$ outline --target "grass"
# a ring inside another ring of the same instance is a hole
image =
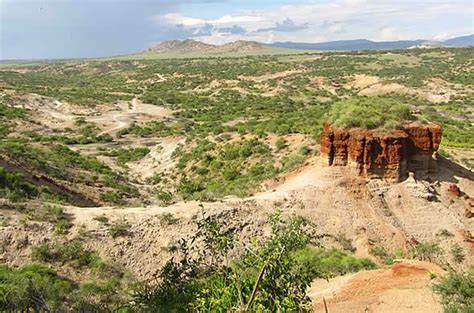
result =
[[[60,243],[46,243],[32,248],[32,256],[35,261],[48,263],[48,266],[41,264],[32,264],[19,267],[0,265],[0,311],[50,311],[55,312],[72,311],[80,311],[107,312],[130,301],[128,291],[134,280],[117,267],[103,260],[94,252],[85,248],[81,241],[75,240],[70,242]],[[84,281],[80,283],[64,278],[64,272],[69,273],[77,271]],[[61,266],[63,272],[60,277],[50,266],[56,267]]]
[[[32,264],[17,268],[4,265],[0,265],[0,311],[28,311],[33,308],[36,311],[54,310],[65,309],[64,303],[73,289],[73,284],[68,280],[61,277],[51,269],[44,265]],[[38,302],[38,296],[42,297]]]

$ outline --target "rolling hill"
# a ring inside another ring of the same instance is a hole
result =
[[[130,55],[114,57],[114,59],[120,59],[124,60],[131,59],[162,59],[185,58],[220,57],[236,57],[258,55],[268,55],[291,54],[307,52],[294,49],[275,47],[252,41],[245,41],[241,40],[220,45],[215,45],[189,39],[177,40],[164,41],[139,53]]]
[[[380,50],[403,49],[415,46],[426,45],[432,46],[455,47],[465,47],[474,45],[474,35],[460,37],[454,38],[441,42],[425,40],[421,39],[417,40],[393,41],[389,41],[377,42],[365,39],[347,40],[335,41],[316,43],[286,42],[277,42],[268,45],[274,47],[294,49],[314,50],[325,51],[347,51],[370,50]]]
[[[114,59],[158,59],[181,58],[212,57],[234,57],[258,55],[273,55],[305,53],[313,51],[352,51],[375,50],[388,50],[431,47],[463,47],[474,46],[474,34],[469,36],[457,37],[442,42],[438,41],[432,41],[421,39],[415,40],[393,41],[388,41],[378,42],[365,39],[344,40],[316,43],[292,42],[278,42],[267,44],[251,41],[247,41],[241,40],[220,45],[209,44],[191,39],[163,41],[154,46],[136,54],[114,57]]]

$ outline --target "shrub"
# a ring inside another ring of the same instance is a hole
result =
[[[159,274],[157,284],[143,286],[135,291],[133,311],[138,308],[147,311],[157,311],[170,312],[184,310],[209,312],[246,311],[293,312],[310,310],[310,301],[306,294],[307,287],[315,277],[327,277],[356,270],[375,268],[374,263],[367,259],[357,259],[339,251],[312,247],[311,243],[315,244],[314,237],[314,226],[298,216],[284,221],[278,213],[271,217],[272,233],[268,239],[250,244],[242,256],[229,262],[226,257],[233,247],[234,231],[226,220],[220,221],[213,217],[207,217],[198,224],[198,232],[191,242],[202,241],[205,248],[193,247],[183,240],[179,246],[183,257],[180,261],[172,260],[167,263]]]
[[[108,225],[109,220],[103,213],[102,215],[94,217],[93,220],[95,220],[105,225]]]
[[[0,196],[5,196],[11,200],[11,201],[16,202],[28,198],[33,198],[39,196],[40,192],[36,186],[27,182],[25,178],[22,174],[18,173],[13,173],[8,171],[4,168],[0,166]]]
[[[276,149],[279,151],[285,148],[286,146],[286,141],[282,138],[281,137],[276,140],[275,145]]]
[[[423,261],[435,261],[438,256],[442,254],[443,250],[441,248],[437,243],[425,242],[420,242],[422,243],[417,243],[415,247],[411,249],[410,253],[412,257]]]
[[[299,271],[306,271],[309,276],[323,278],[329,278],[340,275],[343,275],[350,272],[354,272],[362,270],[374,269],[376,266],[374,262],[367,258],[361,259],[356,258],[336,249],[329,249],[307,247],[293,253],[295,260],[295,265]]]
[[[129,235],[130,224],[127,221],[123,220],[114,223],[110,225],[109,230],[110,235],[114,238],[125,236]]]
[[[164,213],[159,216],[160,224],[162,226],[166,226],[173,225],[179,222],[179,218],[174,217],[173,214],[169,213]]]
[[[464,261],[465,259],[465,255],[461,246],[457,243],[452,246],[451,251],[453,258],[455,262],[460,263]]]
[[[54,271],[42,265],[37,265],[33,264],[17,268],[4,265],[0,265],[0,311],[28,311],[33,310],[37,312],[58,311],[60,308],[65,309],[65,302],[69,293],[73,290],[71,282],[58,276]]]
[[[442,298],[442,302],[445,312],[459,313],[468,312],[474,312],[474,277],[473,268],[467,273],[457,273],[453,272],[444,277],[439,284],[435,285],[433,288],[436,292],[440,294]]]
[[[128,162],[141,160],[143,158],[150,152],[150,149],[145,147],[139,147],[141,148],[137,148],[123,149],[125,148],[116,149],[112,150],[105,154],[108,156],[115,157],[116,157],[119,165],[125,166]]]
[[[103,200],[103,201],[115,204],[119,204],[119,205],[124,203],[124,201],[119,193],[118,193],[114,191],[106,191],[100,195],[101,200]]]
[[[164,191],[159,191],[157,196],[158,200],[160,200],[163,204],[167,205],[171,204],[173,200],[173,196],[170,192]]]
[[[32,248],[32,255],[33,259],[44,262],[53,263],[59,262],[62,263],[68,263],[75,267],[86,267],[93,266],[95,262],[99,259],[96,253],[85,249],[80,241],[75,240],[64,244],[58,243],[46,243]]]
[[[303,155],[299,153],[296,153],[283,157],[281,162],[282,164],[281,171],[284,172],[291,170],[302,164],[303,164],[306,159],[307,158]]]
[[[55,224],[56,228],[56,232],[59,234],[66,234],[73,225],[68,219],[62,207],[56,206],[48,206],[47,209],[46,214],[48,215],[49,221]]]

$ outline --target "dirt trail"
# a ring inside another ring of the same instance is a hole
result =
[[[439,277],[446,274],[441,268],[431,263],[411,261],[405,261],[401,263],[397,263],[390,268],[362,272],[346,275],[332,279],[328,282],[324,280],[318,280],[314,281],[308,293],[313,302],[314,312],[324,312],[323,297],[326,301],[329,312],[348,313],[361,312],[408,313],[418,313],[422,312],[437,313],[443,312],[438,296],[433,293],[431,286],[436,280],[430,279],[430,272]]]
[[[129,118],[129,112],[136,112],[137,110],[137,98],[133,98],[131,102],[131,108],[128,108],[128,110],[124,112],[117,113],[112,116],[112,120],[115,125],[110,128],[103,131],[99,133],[99,135],[110,134],[111,134],[115,133],[124,128],[128,126],[127,120],[128,122]],[[125,121],[121,120],[125,118]]]
[[[27,98],[19,106],[33,110],[39,115],[37,119],[48,127],[61,128],[74,127],[74,122],[80,117],[85,119],[86,121],[96,123],[101,130],[99,135],[110,134],[112,135],[134,122],[145,122],[155,120],[171,119],[173,111],[165,107],[140,102],[135,96],[131,102],[121,101],[114,105],[98,105],[94,107],[88,107],[75,105],[52,98],[37,95],[33,94],[29,94]]]
[[[171,118],[172,116],[172,111],[164,107],[139,102],[137,98],[134,98],[130,103],[126,102],[120,102],[117,106],[117,110],[103,112],[100,116],[90,117],[86,117],[87,120],[97,123],[101,127],[105,129],[99,135],[108,134],[113,134],[126,127],[135,121],[138,122],[143,122],[160,119]]]

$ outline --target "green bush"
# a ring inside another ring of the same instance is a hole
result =
[[[443,307],[447,313],[455,313],[474,312],[474,273],[472,268],[468,273],[457,273],[453,272],[444,277],[440,282],[433,287],[434,290],[441,295]]]
[[[100,195],[101,200],[114,204],[124,204],[124,200],[121,195],[117,192],[113,191],[106,191]]]
[[[33,259],[44,262],[53,263],[59,262],[63,263],[67,262],[74,267],[89,267],[94,265],[99,259],[96,253],[85,249],[80,241],[75,240],[64,244],[58,243],[46,243],[32,248],[32,255]]]
[[[313,277],[328,278],[362,270],[374,269],[376,266],[374,262],[367,258],[361,259],[356,258],[336,249],[313,248],[307,247],[306,248],[296,251],[293,254],[295,261],[295,270],[302,271],[306,271],[308,276],[309,275]]]
[[[465,255],[463,250],[460,244],[458,243],[457,243],[452,246],[451,251],[453,258],[455,262],[460,263],[464,261],[465,259]]]
[[[286,146],[286,141],[282,138],[281,137],[276,140],[275,145],[276,149],[279,151],[285,148]]]
[[[71,282],[58,276],[55,272],[43,265],[28,265],[17,268],[4,265],[0,265],[0,311],[28,311],[33,310],[37,312],[56,311],[60,309],[66,309],[65,302],[69,294],[73,290],[73,286]]]
[[[353,97],[335,103],[331,108],[328,115],[329,122],[335,127],[348,128],[358,127],[372,129],[378,128],[393,129],[399,128],[405,122],[412,119],[409,106],[405,104],[401,104],[393,99],[382,97]]]
[[[247,311],[252,312],[301,312],[310,310],[310,299],[306,296],[307,287],[315,277],[329,277],[363,269],[375,268],[374,263],[367,259],[357,259],[334,249],[315,248],[314,226],[298,216],[285,221],[278,213],[271,217],[272,232],[270,238],[249,245],[242,256],[233,260],[227,260],[228,253],[233,247],[234,230],[229,227],[229,221],[218,220],[214,217],[205,218],[198,226],[198,232],[191,242],[200,241],[204,242],[204,249],[197,247],[195,252],[187,242],[180,243],[183,259],[169,261],[159,274],[157,285],[145,285],[135,291],[133,310],[139,308],[146,311],[158,311],[168,312],[184,310],[207,312]]]
[[[40,193],[40,191],[35,185],[28,183],[23,175],[19,173],[13,173],[8,171],[4,168],[0,166],[0,196],[4,196],[15,202],[16,201],[24,200],[24,199],[37,197]]]
[[[427,260],[432,262],[436,260],[443,252],[443,251],[439,245],[439,244],[432,242],[420,242],[415,245],[409,252],[410,252],[412,258],[415,258],[420,260],[425,261]]]
[[[112,150],[105,154],[108,156],[115,157],[116,157],[119,165],[125,166],[127,162],[142,160],[140,159],[144,158],[150,151],[151,150],[145,147],[140,147],[142,148],[137,148],[123,149],[125,148],[116,149]]]

